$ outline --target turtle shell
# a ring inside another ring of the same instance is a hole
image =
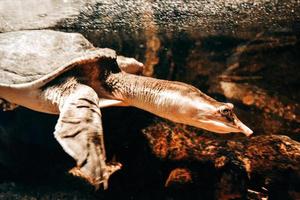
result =
[[[3,33],[0,34],[0,86],[8,86],[13,87],[19,85],[21,85],[29,87],[35,84],[42,85],[50,81],[62,73],[80,64],[91,62],[95,62],[100,59],[105,58],[116,60],[116,55],[115,50],[96,48],[80,34],[76,33],[67,33],[49,30],[32,30],[30,31],[23,31]]]

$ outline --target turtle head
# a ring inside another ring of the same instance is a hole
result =
[[[184,103],[179,103],[184,106],[179,106],[176,110],[178,118],[175,121],[200,128],[210,131],[218,133],[223,134],[234,132],[240,132],[246,135],[246,136],[250,136],[253,132],[252,130],[242,123],[234,113],[233,110],[233,104],[229,103],[225,103],[219,102],[212,98],[204,94],[198,90],[197,92],[192,92],[188,93],[181,97],[180,101],[184,101]]]
[[[233,104],[229,103],[219,103],[218,101],[218,103],[213,109],[209,110],[207,110],[205,114],[201,114],[203,115],[197,117],[197,121],[199,122],[199,126],[201,126],[205,129],[215,132],[223,134],[233,132],[240,132],[246,135],[246,136],[250,136],[253,132],[253,131],[241,122],[238,118],[233,111]]]
[[[112,93],[116,99],[120,99],[128,105],[137,107],[150,112],[159,116],[170,120],[174,122],[181,123],[208,130],[214,132],[223,134],[233,132],[241,132],[248,136],[252,134],[252,131],[237,118],[233,111],[233,104],[229,103],[221,103],[203,93],[198,89],[191,85],[179,82],[162,80],[153,78],[133,75],[125,73],[119,73],[117,74],[112,74],[106,81],[112,88]]]

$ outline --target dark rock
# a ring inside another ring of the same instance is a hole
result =
[[[214,198],[221,199],[227,199],[246,198],[248,190],[260,188],[266,188],[268,195],[283,198],[289,197],[288,192],[293,193],[298,193],[300,188],[294,187],[300,184],[300,143],[293,140],[286,136],[273,135],[265,136],[256,136],[249,138],[241,138],[233,135],[224,137],[200,132],[195,129],[179,125],[173,125],[169,123],[160,122],[145,129],[144,133],[155,156],[159,158],[164,162],[172,162],[169,178],[166,181],[166,186],[171,187],[177,187],[185,182],[187,185],[194,184],[199,185],[205,175],[210,177],[211,188]],[[203,191],[199,188],[198,192]]]

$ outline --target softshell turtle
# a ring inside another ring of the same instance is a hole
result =
[[[85,39],[80,33],[66,33],[48,30],[35,30],[31,31],[24,31],[4,33],[0,34],[0,93],[1,105],[3,109],[13,109],[17,104],[43,113],[60,114],[55,129],[54,135],[65,151],[76,160],[77,166],[70,171],[74,174],[84,178],[97,187],[102,184],[106,189],[109,176],[122,166],[118,163],[106,163],[105,153],[102,129],[100,108],[108,106],[135,106],[170,120],[194,126],[218,133],[239,132],[249,135],[253,132],[239,120],[232,111],[233,105],[229,103],[221,103],[206,95],[193,86],[179,82],[170,81],[141,76],[129,73],[137,73],[143,68],[142,64],[132,58],[118,57],[114,50],[96,48]]]

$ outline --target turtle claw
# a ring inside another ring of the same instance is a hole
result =
[[[122,165],[121,163],[117,162],[112,162],[114,163],[110,163],[107,165],[106,174],[103,176],[107,176],[107,178],[112,174],[117,171],[121,169]]]
[[[122,167],[122,164],[117,162],[115,162],[113,163],[107,164],[104,172],[102,177],[95,178],[88,176],[87,176],[81,171],[80,167],[75,167],[70,170],[69,173],[75,176],[83,178],[95,187],[95,190],[99,190],[102,184],[104,190],[108,189],[108,180],[111,175]]]
[[[121,163],[115,162],[114,163],[110,163],[106,166],[107,168],[106,167],[106,172],[104,173],[103,178],[105,180],[100,181],[100,185],[102,182],[104,190],[106,190],[108,187],[108,180],[111,175],[115,172],[121,169],[122,165]],[[96,186],[95,186],[96,190],[100,188]]]

